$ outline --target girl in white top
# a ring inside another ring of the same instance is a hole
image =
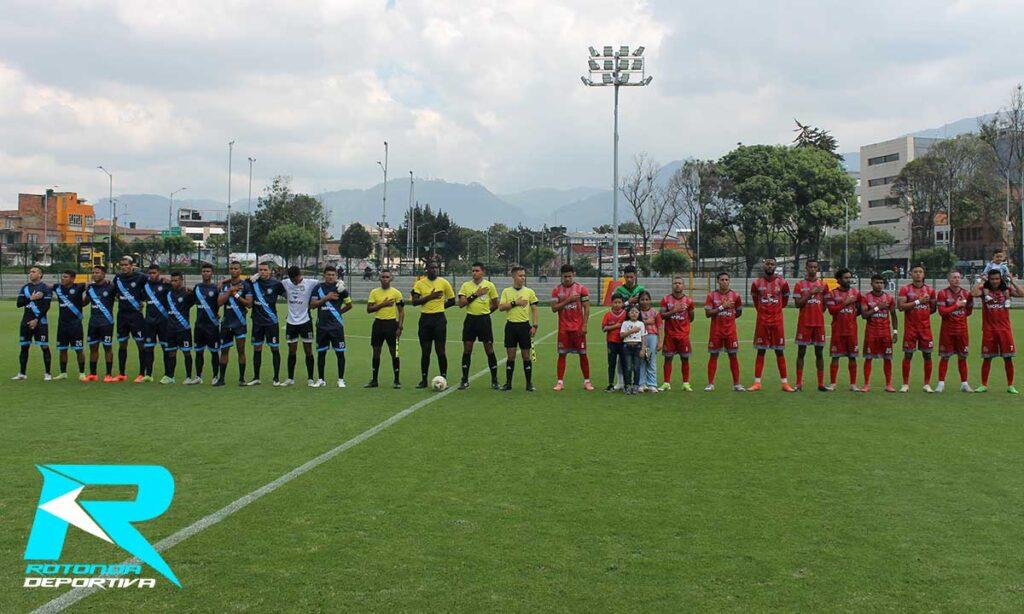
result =
[[[631,306],[628,311],[626,320],[624,320],[620,328],[620,333],[623,343],[623,370],[625,394],[639,394],[639,367],[646,334],[646,326],[640,319],[640,309],[636,306]]]

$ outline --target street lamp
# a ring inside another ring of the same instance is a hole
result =
[[[170,195],[168,213],[168,231],[170,231],[173,226],[172,223],[172,214],[174,199],[175,195],[180,192],[189,189],[186,187],[182,187],[178,189],[171,192]]]
[[[251,211],[252,182],[253,174],[253,165],[257,159],[249,156],[249,172],[248,195],[246,227],[246,256],[250,253],[251,221],[252,216]]]
[[[441,230],[433,233],[432,237],[431,248],[431,252],[433,252],[433,255],[436,255],[436,239],[439,234],[447,235],[449,230]]]
[[[592,45],[589,49],[588,65],[590,76],[600,75],[599,82],[587,77],[581,77],[583,84],[590,87],[601,87],[610,86],[614,87],[613,136],[613,209],[612,214],[613,236],[613,276],[617,278],[619,274],[618,171],[618,104],[620,87],[639,87],[648,85],[653,79],[645,74],[644,46],[639,46],[630,55],[629,46],[620,46],[617,51],[611,46],[604,46],[600,54]],[[638,81],[630,82],[631,76],[638,76]]]
[[[55,189],[60,187],[58,185],[54,185],[45,189],[44,194],[44,198],[43,235],[43,249],[45,250],[47,245],[51,242],[48,241],[48,200],[50,195]],[[52,262],[52,248],[51,251],[51,264]]]
[[[231,219],[231,210],[232,206],[231,202],[232,174],[232,167],[233,147],[235,140],[228,142],[229,150],[228,174],[227,191],[227,243],[226,248],[228,264],[230,264],[231,236],[232,232]]]
[[[106,256],[107,262],[109,264],[112,257],[112,246],[114,235],[116,232],[116,219],[117,221],[116,208],[112,196],[112,174],[101,165],[96,167],[108,175],[109,183],[108,204],[110,215],[110,229],[108,233],[108,252]]]
[[[384,264],[384,259],[386,255],[386,240],[385,236],[386,218],[386,195],[387,185],[388,163],[388,143],[384,140],[384,152],[385,154],[383,164],[380,160],[377,163],[383,171],[382,216],[380,226],[380,259],[378,265],[378,269],[383,268]]]
[[[413,207],[414,189],[414,180],[413,171],[409,170],[409,192],[408,215],[406,226],[407,230],[407,234],[406,249],[407,257],[411,257],[413,261],[411,265],[414,269],[415,263],[414,244],[413,234],[412,230],[415,223],[415,211]]]

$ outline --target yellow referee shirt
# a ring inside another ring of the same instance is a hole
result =
[[[421,313],[425,314],[436,313],[444,313],[444,301],[455,298],[454,292],[450,284],[445,278],[438,276],[432,281],[424,276],[417,280],[413,287],[412,292],[422,297],[429,295],[436,291],[441,291],[443,295],[439,298],[431,300],[421,305]]]
[[[498,293],[494,284],[490,280],[483,279],[480,284],[476,284],[472,279],[462,283],[458,294],[468,298],[475,293],[481,288],[487,288],[486,294],[476,297],[468,302],[466,308],[466,313],[470,315],[486,315],[491,313],[491,300],[498,298]]]
[[[501,292],[500,303],[511,303],[524,298],[528,301],[528,306],[514,305],[507,313],[508,322],[530,322],[530,306],[539,302],[537,296],[533,290],[524,286],[518,290],[512,287],[506,288]]]
[[[378,304],[391,299],[395,302],[391,306],[382,308],[374,312],[374,318],[378,320],[396,320],[398,314],[397,305],[403,304],[403,297],[400,291],[391,286],[386,290],[378,287],[371,290],[368,299],[368,303]]]

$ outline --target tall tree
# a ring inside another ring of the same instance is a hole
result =
[[[980,126],[980,138],[990,149],[994,155],[997,163],[997,170],[1004,180],[1005,192],[1005,219],[1014,220],[1013,227],[1018,230],[1017,245],[1024,245],[1024,225],[1021,217],[1024,213],[1024,84],[1018,84],[1011,95],[1009,104],[998,112],[990,121]],[[1017,182],[1018,207],[1010,207],[1014,191],[1012,185]],[[1007,247],[1014,241],[1007,225],[1005,240]]]
[[[827,131],[807,124],[803,124],[798,120],[794,119],[796,126],[794,130],[796,135],[792,143],[795,147],[802,148],[812,148],[819,149],[828,153],[841,162],[843,157],[837,153],[838,147],[838,141]]]
[[[349,225],[341,235],[339,245],[339,253],[342,257],[360,259],[368,257],[373,252],[373,240],[370,234],[362,224],[356,222]]]
[[[326,210],[318,199],[310,195],[293,193],[290,188],[290,178],[285,176],[276,176],[269,186],[265,187],[258,201],[252,224],[252,235],[256,252],[273,251],[263,243],[271,231],[284,225],[293,225],[312,231],[316,243],[328,228],[329,222]],[[232,247],[238,246],[237,237],[241,235],[244,248],[244,214],[241,215],[241,233],[233,226]]]
[[[626,201],[637,226],[641,254],[648,255],[650,238],[663,223],[667,201],[659,193],[657,182],[658,164],[643,152],[634,157],[633,171],[621,179],[619,189]]]
[[[315,230],[311,228],[307,228],[294,224],[285,224],[275,228],[269,232],[265,239],[266,248],[270,252],[281,256],[287,264],[292,264],[294,259],[311,255],[315,252],[317,245],[317,236]]]

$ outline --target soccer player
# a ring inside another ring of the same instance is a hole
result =
[[[506,382],[500,390],[511,391],[517,347],[521,350],[527,392],[532,392],[536,390],[532,383],[532,359],[531,355],[532,341],[538,327],[538,298],[533,290],[525,286],[526,277],[525,268],[521,266],[514,266],[511,270],[511,274],[513,286],[502,291],[498,309],[507,312],[507,318],[504,335],[504,344],[507,352],[506,373]]]
[[[317,310],[317,325],[318,379],[313,387],[326,387],[325,378],[326,355],[329,348],[335,352],[337,362],[338,376],[337,386],[345,389],[345,351],[346,351],[343,314],[352,308],[352,302],[347,290],[339,288],[336,268],[329,265],[324,268],[324,280],[315,289],[310,301],[310,308]]]
[[[938,371],[938,380],[934,392],[943,392],[950,357],[954,355],[958,356],[958,369],[961,382],[960,391],[965,392],[973,392],[968,382],[968,370],[967,359],[969,343],[969,334],[967,320],[973,310],[973,297],[970,291],[960,286],[962,275],[955,269],[948,274],[948,287],[939,291],[936,297],[936,304],[941,320],[939,340],[939,349],[940,359]]]
[[[375,316],[371,331],[372,365],[372,378],[365,388],[378,388],[378,377],[383,344],[387,343],[391,357],[394,377],[393,387],[397,389],[401,387],[400,380],[400,367],[398,343],[404,326],[404,303],[402,293],[391,286],[392,276],[391,271],[384,269],[379,274],[380,287],[372,290],[368,298],[367,312]]]
[[[86,292],[86,302],[91,305],[87,336],[87,340],[90,350],[90,360],[89,375],[86,381],[94,382],[98,381],[97,370],[99,351],[99,345],[103,344],[106,369],[106,374],[102,382],[109,383],[117,381],[113,371],[113,354],[112,349],[115,323],[114,312],[114,305],[118,292],[106,278],[106,267],[101,265],[93,266],[92,275],[92,281],[88,286]]]
[[[146,352],[146,366],[142,381],[148,382],[152,380],[152,375],[155,359],[155,348],[158,342],[162,349],[164,362],[165,378],[167,367],[167,346],[164,338],[167,319],[166,299],[165,295],[169,285],[161,275],[160,267],[154,263],[147,268],[148,278],[144,286],[146,301],[146,306],[144,322],[144,343],[143,347]]]
[[[923,267],[919,264],[913,266],[910,271],[912,282],[900,289],[897,301],[897,308],[904,313],[904,320],[902,378],[901,393],[909,392],[909,380],[913,355],[915,351],[920,350],[923,357],[924,385],[923,390],[928,393],[934,392],[930,385],[932,371],[932,358],[933,340],[930,323],[930,317],[935,308],[935,291],[924,282],[925,272]]]
[[[637,268],[632,265],[628,265],[623,268],[624,283],[615,289],[613,296],[617,295],[622,297],[624,302],[624,308],[628,310],[630,306],[639,305],[639,294],[645,290],[643,286],[638,284],[637,277]]]
[[[624,305],[625,301],[621,295],[613,295],[611,299],[611,309],[603,315],[601,326],[606,335],[608,371],[608,385],[604,391],[613,392],[616,388],[616,377],[621,375],[618,365],[623,360],[623,344],[621,334],[621,326],[627,315]]]
[[[992,358],[1003,357],[1007,384],[1007,392],[1011,394],[1019,394],[1014,385],[1014,372],[1013,357],[1015,353],[1015,346],[1013,332],[1009,316],[1011,297],[1024,297],[1024,289],[1012,275],[1004,278],[999,269],[992,269],[987,272],[987,277],[972,289],[971,295],[982,299],[982,358],[981,385],[974,392],[987,392]]]
[[[892,382],[892,361],[893,347],[896,343],[898,330],[898,320],[896,312],[896,304],[891,295],[884,291],[885,279],[879,274],[874,274],[871,279],[872,290],[860,297],[861,314],[867,321],[865,326],[864,343],[864,385],[859,392],[869,392],[873,359],[882,359],[886,383],[885,392],[895,392]]]
[[[232,261],[229,265],[229,279],[220,284],[220,292],[217,298],[218,304],[224,306],[224,310],[220,333],[221,348],[219,364],[219,374],[214,386],[224,386],[231,347],[236,345],[239,371],[239,386],[246,386],[245,375],[246,366],[245,343],[247,332],[247,310],[252,307],[254,300],[251,282],[241,277],[241,264],[237,261]]]
[[[271,262],[263,262],[258,265],[258,277],[251,281],[254,297],[254,304],[251,316],[252,322],[253,379],[246,384],[250,386],[261,385],[260,377],[262,362],[262,350],[265,343],[270,349],[273,367],[273,386],[280,386],[279,374],[281,362],[279,348],[280,327],[276,307],[278,297],[287,294],[281,282],[271,277]]]
[[[761,378],[763,371],[766,351],[770,349],[775,351],[777,365],[781,382],[781,389],[786,392],[796,391],[788,382],[786,361],[784,353],[785,339],[783,316],[783,309],[788,304],[790,293],[788,282],[776,275],[776,259],[770,257],[763,259],[763,276],[754,280],[750,288],[751,298],[756,310],[755,339],[755,348],[757,352],[753,385],[748,388],[749,392],[761,390]]]
[[[27,379],[26,373],[30,347],[33,343],[41,349],[45,369],[44,381],[51,381],[51,355],[49,344],[47,312],[52,298],[52,289],[42,281],[42,270],[34,265],[29,270],[28,282],[20,290],[16,302],[17,308],[23,308],[23,315],[19,334],[20,356],[20,371],[10,379],[18,381]]]
[[[594,391],[590,378],[590,369],[586,343],[586,328],[590,313],[589,290],[585,285],[575,282],[575,270],[571,264],[563,264],[560,270],[561,282],[552,289],[552,311],[558,314],[558,335],[557,382],[552,390],[559,391],[563,390],[567,354],[574,353],[579,356],[580,366],[584,381],[583,386],[586,391]]]
[[[425,277],[418,279],[413,286],[411,294],[413,305],[421,307],[421,313],[418,324],[418,336],[421,349],[421,380],[416,387],[421,389],[427,388],[431,349],[432,345],[437,355],[440,376],[447,378],[447,360],[445,350],[447,324],[445,310],[455,304],[455,294],[449,282],[444,278],[438,276],[438,264],[432,261],[427,264]]]
[[[490,314],[498,307],[498,293],[492,281],[484,279],[486,269],[482,263],[476,261],[472,266],[472,279],[463,283],[458,294],[458,305],[467,310],[463,328],[462,337],[464,346],[462,358],[462,377],[458,389],[463,390],[469,387],[469,376],[473,346],[476,340],[482,342],[487,359],[491,377],[491,385],[493,389],[499,389],[498,380],[497,360],[493,346],[493,332]]]
[[[304,279],[300,267],[292,265],[287,271],[288,278],[281,282],[287,294],[288,314],[286,319],[285,336],[289,348],[288,365],[288,376],[281,386],[295,385],[294,376],[297,357],[297,344],[302,341],[305,357],[305,364],[308,378],[307,385],[313,388],[317,381],[314,377],[314,364],[312,345],[314,340],[312,322],[309,312],[310,299],[319,282],[312,279]]]
[[[830,367],[830,383],[826,388],[830,391],[835,391],[841,358],[847,358],[850,390],[857,393],[857,355],[859,350],[857,324],[860,313],[860,301],[861,295],[858,289],[852,287],[852,274],[850,270],[842,268],[836,271],[837,287],[828,293],[826,301],[827,308],[832,317],[830,347],[831,362]]]
[[[193,376],[192,336],[190,322],[190,310],[196,301],[195,294],[185,288],[183,274],[179,271],[172,271],[170,277],[170,285],[164,294],[167,315],[162,340],[165,374],[160,381],[161,384],[174,384],[178,350],[182,351],[186,377],[184,384],[194,384]]]
[[[76,351],[80,381],[86,381],[87,377],[85,366],[85,361],[83,329],[83,308],[85,301],[85,285],[75,283],[76,273],[73,269],[62,271],[60,283],[53,286],[53,292],[58,302],[59,311],[58,315],[57,348],[59,352],[59,365],[60,373],[54,378],[59,380],[67,378],[68,349]]]
[[[742,316],[742,298],[735,292],[730,289],[730,276],[722,271],[717,277],[717,289],[709,293],[706,299],[704,308],[706,317],[711,319],[708,347],[710,355],[707,368],[709,382],[704,391],[713,391],[719,353],[724,351],[728,354],[733,383],[733,390],[739,392],[746,391],[740,383],[740,369],[737,355],[738,349],[738,339],[735,319]]]
[[[690,381],[690,365],[691,345],[690,336],[691,324],[694,320],[695,304],[691,297],[686,295],[684,278],[679,274],[672,278],[672,292],[664,297],[660,302],[662,319],[664,324],[663,356],[664,354],[663,381],[661,390],[666,391],[671,389],[672,363],[675,356],[680,358],[682,390],[692,392]]]
[[[147,280],[146,275],[136,271],[133,259],[125,255],[120,262],[120,273],[116,274],[113,282],[118,294],[117,330],[118,350],[118,375],[115,379],[118,383],[127,380],[126,370],[129,338],[135,341],[139,353],[140,371],[134,382],[139,383],[145,381],[147,353],[145,347],[145,337],[146,329],[143,314],[143,305],[146,299],[144,287]]]
[[[190,381],[186,380],[185,385],[191,385],[202,384],[205,363],[204,352],[209,350],[211,368],[213,373],[212,382],[216,383],[219,379],[220,323],[218,297],[220,293],[217,283],[213,281],[213,266],[208,263],[203,263],[200,270],[201,276],[201,282],[193,287],[192,292],[197,309],[195,323],[193,350],[195,354],[195,377]]]
[[[819,278],[819,264],[816,259],[808,258],[805,264],[805,277],[796,283],[793,290],[794,303],[799,309],[797,332],[795,341],[798,348],[796,371],[796,391],[802,391],[804,363],[807,346],[814,346],[818,391],[827,391],[824,381],[824,363],[823,350],[825,343],[824,311],[828,289],[824,282]]]

